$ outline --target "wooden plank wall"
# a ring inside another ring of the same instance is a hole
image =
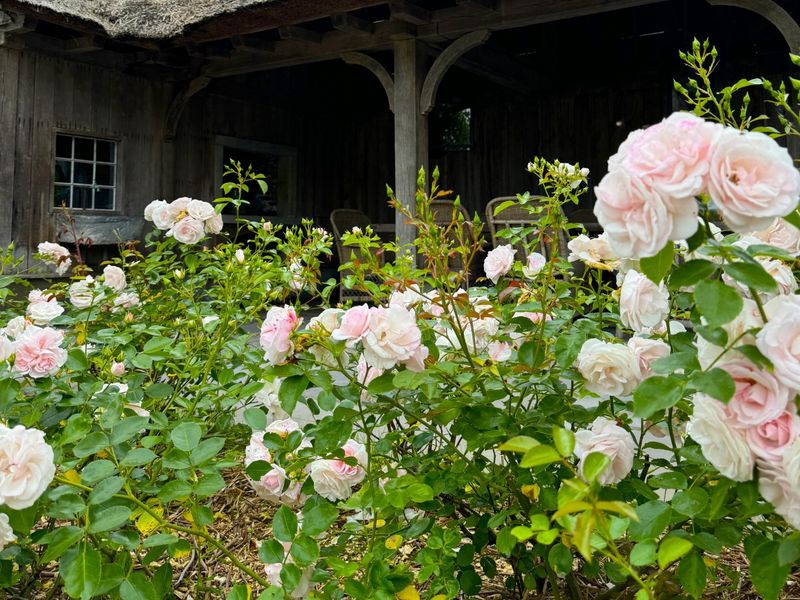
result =
[[[140,216],[145,205],[159,195],[162,125],[166,103],[165,86],[160,83],[126,75],[118,71],[71,61],[29,51],[0,49],[0,245],[4,246],[13,240],[22,255],[32,253],[39,242],[55,238],[57,214],[52,207],[52,193],[54,146],[56,131],[118,139],[117,209],[119,214]],[[35,261],[29,260],[28,266],[33,267]]]

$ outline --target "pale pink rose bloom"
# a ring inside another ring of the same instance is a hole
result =
[[[353,440],[349,439],[342,448],[345,458],[352,457],[356,459],[356,465],[351,465],[340,459],[331,459],[333,469],[352,486],[356,485],[364,479],[366,473],[365,469],[367,465],[368,459],[365,446]]]
[[[153,222],[153,215],[156,210],[161,208],[169,204],[163,200],[154,200],[147,205],[144,210],[144,220],[149,222]]]
[[[794,442],[800,433],[800,420],[794,411],[794,406],[790,409],[782,411],[776,418],[750,427],[744,431],[746,438],[754,455],[761,460],[773,464],[781,464],[784,452],[788,446]]]
[[[18,316],[11,319],[2,330],[2,333],[12,340],[16,340],[31,326],[31,322],[23,316]]]
[[[21,425],[10,428],[0,424],[0,506],[4,505],[14,510],[21,510],[32,506],[45,491],[55,476],[54,454],[52,448],[45,442],[44,433],[36,429],[27,429]]]
[[[489,358],[494,362],[503,362],[507,360],[511,357],[513,348],[512,345],[506,342],[494,341],[489,344],[488,349]]]
[[[440,297],[439,292],[433,289],[423,301],[423,310],[433,317],[439,317],[444,314],[444,309],[443,305],[444,299]]]
[[[110,369],[110,373],[116,377],[120,377],[125,374],[126,370],[125,364],[122,362],[112,362]]]
[[[191,199],[186,208],[189,216],[200,221],[205,221],[213,217],[216,213],[215,208],[209,203],[201,200]]]
[[[545,256],[538,252],[532,252],[527,256],[526,264],[523,268],[523,272],[524,276],[530,279],[534,278],[539,272],[541,272],[547,262],[547,260]]]
[[[37,249],[42,261],[56,266],[58,275],[64,275],[68,270],[72,264],[71,255],[68,249],[56,243],[47,242],[43,242],[38,245]]]
[[[593,212],[604,229],[611,247],[616,255],[623,258],[640,258],[654,256],[671,240],[683,240],[694,234],[698,226],[697,217],[698,209],[695,197],[667,198],[657,191],[649,188],[639,180],[621,171],[612,171],[607,174],[595,189],[597,199]]]
[[[0,362],[5,362],[14,354],[15,344],[12,340],[3,333],[0,333]]]
[[[663,282],[658,285],[654,283],[646,276],[631,269],[626,274],[620,292],[620,317],[622,324],[638,332],[648,332],[660,326],[669,314],[669,294]]]
[[[607,235],[604,233],[595,238],[589,238],[586,234],[581,234],[570,240],[567,245],[570,253],[566,259],[570,262],[582,262],[591,267],[606,270],[612,270],[618,264],[619,260],[609,244]]]
[[[307,470],[314,484],[315,491],[322,496],[331,501],[344,500],[348,498],[352,495],[352,488],[348,479],[341,474],[334,466],[334,461],[326,459],[319,459],[310,463]]]
[[[35,298],[28,306],[26,310],[26,314],[35,325],[44,326],[64,312],[64,308],[60,305],[54,297],[48,300],[47,296],[37,291],[30,292],[29,298]]]
[[[125,292],[118,295],[114,298],[113,303],[115,307],[132,308],[140,304],[140,300],[138,296],[135,292]]]
[[[709,166],[709,158],[713,140],[721,129],[719,125],[709,123],[691,113],[675,112],[659,123],[644,129],[633,131],[620,146],[617,153],[609,159],[609,170],[621,169],[631,176],[640,179],[644,184],[669,198],[686,198],[695,196],[705,190]]]
[[[28,300],[29,304],[46,303],[50,301],[52,297],[48,294],[44,293],[43,291],[38,289],[34,289],[29,292],[28,296]]]
[[[253,432],[251,435],[250,441],[245,450],[245,457],[244,462],[245,466],[248,466],[254,462],[261,461],[271,463],[272,460],[270,451],[263,442],[264,432]]]
[[[215,212],[211,217],[204,221],[204,228],[207,233],[213,234],[217,234],[221,232],[223,228],[224,224],[223,218],[220,214]]]
[[[609,485],[617,483],[625,478],[632,469],[635,446],[632,435],[612,421],[604,417],[598,417],[593,422],[590,429],[583,429],[575,432],[575,454],[580,459],[579,470],[582,477],[585,459],[591,452],[598,452],[606,455],[610,458],[611,462],[604,472],[600,474],[597,480],[602,485]]]
[[[298,599],[308,598],[311,587],[311,577],[314,571],[313,567],[307,567],[301,571],[301,576],[296,588],[290,595],[291,598]],[[266,577],[271,585],[282,588],[283,586],[280,575],[283,569],[283,563],[274,563],[265,566]],[[288,562],[292,562],[290,557]]]
[[[800,530],[800,488],[788,478],[788,474],[781,465],[777,465],[759,462],[759,490],[762,497],[773,505],[775,512],[786,520],[788,524],[796,530]]]
[[[156,201],[151,203],[152,207],[150,211],[151,220],[156,228],[163,231],[168,230],[175,224],[179,211],[174,211],[170,204],[164,201]]]
[[[643,378],[649,377],[652,373],[651,368],[651,364],[656,360],[668,356],[671,352],[670,346],[661,340],[642,337],[638,335],[634,335],[629,339],[627,344],[633,351],[638,363]]]
[[[736,389],[734,395],[726,406],[726,411],[731,417],[732,424],[744,428],[758,425],[778,418],[786,409],[796,393],[784,386],[770,373],[756,367],[745,358],[735,355],[731,358],[725,360],[718,366],[730,374],[734,381]]]
[[[342,315],[340,324],[338,328],[332,331],[331,338],[337,341],[347,341],[347,346],[351,346],[360,341],[367,332],[369,328],[370,314],[370,307],[366,304],[355,306],[349,309]]]
[[[415,356],[421,344],[421,333],[417,325],[414,313],[397,305],[386,308],[380,307],[371,309],[369,313],[369,327],[362,339],[365,359],[370,366],[382,369],[388,369]]]
[[[383,370],[368,365],[363,354],[360,354],[357,364],[357,381],[366,388],[374,379],[383,374]],[[362,389],[361,396],[362,401],[366,401],[371,397],[366,389]]]
[[[786,386],[796,391],[800,390],[800,297],[793,295],[780,295],[769,301],[764,307],[769,320],[756,335],[756,344],[759,350],[772,362],[776,378]]]
[[[69,286],[68,290],[70,301],[75,307],[80,309],[90,307],[99,300],[101,293],[95,288],[93,276],[88,276],[84,279],[73,283]]]
[[[408,370],[416,372],[422,372],[425,368],[425,361],[429,355],[429,350],[426,345],[420,344],[417,349],[411,357],[402,362]]]
[[[123,291],[127,285],[126,277],[122,269],[113,265],[107,265],[103,271],[104,281],[105,285],[117,292]]]
[[[781,218],[777,218],[767,229],[751,234],[761,242],[784,250],[796,257],[800,254],[800,229]]]
[[[412,284],[404,289],[403,291],[395,290],[392,294],[388,303],[391,306],[399,306],[405,308],[411,308],[422,302],[424,298],[420,291],[419,286]]]
[[[17,541],[17,539],[9,523],[9,519],[8,515],[4,513],[0,513],[0,552],[9,545]]]
[[[41,328],[31,325],[16,342],[15,350],[14,371],[28,375],[33,378],[39,378],[54,375],[65,363],[67,359],[67,351],[59,347],[64,338],[63,333],[49,327]]]
[[[532,322],[536,324],[541,323],[542,320],[547,321],[552,321],[552,316],[541,312],[521,311],[519,312],[515,312],[513,316],[516,318],[519,317],[523,317],[527,318]]]
[[[724,404],[702,393],[693,395],[693,413],[688,422],[686,429],[687,435],[698,443],[705,458],[724,476],[735,481],[749,481],[753,478],[754,457],[743,431],[733,426]]]
[[[205,233],[203,222],[188,216],[186,216],[174,224],[167,234],[172,236],[179,242],[190,245],[198,242],[204,237]]]
[[[235,259],[237,263],[242,264],[245,262],[245,256],[244,251],[240,248],[234,252]]]
[[[261,328],[260,337],[260,344],[265,353],[265,360],[274,365],[284,362],[294,350],[294,344],[291,338],[292,334],[300,325],[302,321],[297,315],[293,307],[287,305],[283,307],[273,306],[269,310]]]
[[[340,320],[345,313],[344,310],[336,308],[329,308],[324,310],[317,316],[312,318],[309,322],[308,329],[322,332],[331,333],[339,327]]]
[[[798,288],[798,284],[796,279],[792,270],[788,265],[781,261],[776,259],[768,259],[761,257],[756,259],[773,278],[778,286],[778,294],[786,295],[794,293]]]
[[[291,432],[300,431],[301,427],[297,422],[290,418],[277,420],[267,426],[265,432],[275,434],[285,440]]]
[[[631,394],[639,384],[642,378],[638,360],[633,350],[627,346],[622,344],[604,342],[597,339],[589,339],[583,344],[574,365],[584,378],[586,389],[601,396],[623,396]]]
[[[709,190],[710,196],[732,230],[739,232],[755,231],[769,227],[775,218],[787,215],[797,207],[800,190],[800,176],[788,151],[766,134],[758,132],[741,132],[732,128],[725,128],[715,140],[710,159]]]
[[[787,479],[792,487],[800,492],[800,438],[798,438],[784,450],[782,464]]]
[[[484,262],[484,270],[487,276],[495,285],[499,279],[508,273],[513,265],[516,252],[511,245],[501,245],[488,252]]]

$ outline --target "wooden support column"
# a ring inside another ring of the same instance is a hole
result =
[[[416,39],[407,39],[394,42],[394,63],[395,67],[394,88],[395,174],[395,193],[399,202],[414,212],[417,175],[420,166],[428,173],[428,130],[427,115],[422,114],[420,107],[420,97],[426,73],[425,53]],[[406,218],[398,212],[396,216],[396,232],[401,244],[411,244],[416,236],[415,228],[406,222]]]

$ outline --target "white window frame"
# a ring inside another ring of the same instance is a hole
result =
[[[95,211],[105,214],[117,212],[119,157],[119,141],[115,139],[65,131],[55,131],[53,151],[53,181],[52,188],[51,209],[60,209],[61,205],[56,205],[56,187],[69,188],[69,200],[68,209],[88,212]],[[75,158],[75,147],[76,139],[92,140],[93,144],[93,156],[91,160]],[[92,184],[74,182],[75,163],[92,165]],[[91,189],[91,207],[73,207],[73,198],[75,188]],[[112,185],[96,184],[97,165],[113,167]],[[110,143],[113,148],[113,161],[97,161],[97,142],[103,142]],[[98,190],[110,190],[112,202],[110,208],[95,208],[95,194]],[[56,161],[68,162],[70,170],[70,182],[55,181]],[[66,137],[71,139],[71,157],[57,156],[58,136]]]

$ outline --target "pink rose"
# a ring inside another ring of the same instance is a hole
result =
[[[122,292],[127,285],[126,277],[122,269],[113,265],[108,265],[103,269],[104,282],[106,286],[117,292]]]
[[[500,278],[508,273],[513,265],[516,252],[511,245],[502,245],[488,252],[484,262],[484,270],[487,276],[495,285]]]
[[[332,460],[332,468],[337,472],[353,486],[361,482],[365,476],[365,470],[367,463],[367,453],[364,445],[350,439],[345,444],[342,448],[345,458],[352,457],[357,461],[355,465],[347,464],[344,460],[336,459]]]
[[[116,377],[120,377],[124,375],[126,371],[125,366],[123,362],[112,362],[110,369],[110,373]]]
[[[544,267],[547,261],[545,256],[538,252],[532,252],[527,256],[526,264],[523,268],[523,274],[530,279],[534,278]]]
[[[794,528],[800,530],[800,490],[787,478],[787,474],[781,466],[759,463],[759,491],[764,499],[773,505],[776,513],[782,517]]]
[[[767,135],[759,132],[741,132],[732,128],[726,128],[716,138],[710,158],[709,193],[728,225],[736,232],[755,231],[769,227],[775,218],[787,215],[797,207],[800,190],[800,176],[788,151]]]
[[[43,262],[57,266],[57,275],[64,275],[72,264],[71,255],[68,249],[56,243],[47,242],[43,242],[38,245],[37,249],[41,259]]]
[[[794,256],[800,255],[800,229],[780,218],[774,221],[770,227],[762,231],[756,232],[752,234],[762,242],[784,250],[790,253]]]
[[[764,306],[769,320],[756,335],[756,344],[759,350],[772,362],[776,378],[784,385],[796,391],[800,389],[800,297],[793,295],[783,295],[773,298]]]
[[[179,242],[186,244],[196,244],[204,237],[205,233],[203,222],[188,216],[186,216],[174,224],[167,234],[172,236]]]
[[[693,413],[687,424],[686,433],[699,444],[704,457],[724,476],[735,481],[749,481],[753,478],[754,456],[742,430],[733,426],[724,404],[702,393],[693,395]]]
[[[712,142],[721,128],[690,113],[676,112],[657,124],[644,129],[633,131],[620,146],[618,152],[609,159],[609,170],[620,169],[668,198],[687,198],[695,196],[704,191],[709,167],[709,158]]]
[[[488,349],[489,358],[494,362],[503,362],[509,359],[512,354],[512,347],[510,343],[495,341],[489,344]]]
[[[628,341],[627,346],[632,349],[637,360],[643,378],[649,377],[652,373],[651,368],[651,364],[656,360],[668,356],[671,352],[670,346],[661,340],[642,337],[634,334]]]
[[[46,443],[43,432],[36,429],[27,429],[21,425],[10,428],[0,424],[0,506],[4,505],[15,510],[21,510],[32,506],[45,491],[55,476],[54,454],[52,448]]]
[[[413,358],[421,345],[421,333],[416,323],[416,319],[413,312],[399,306],[392,306],[387,308],[379,307],[371,309],[369,313],[369,327],[363,337],[364,355],[368,365],[382,369],[388,369],[393,367],[399,362],[403,362]]]
[[[786,410],[787,406],[794,396],[794,392],[780,383],[771,373],[758,369],[746,359],[735,356],[719,366],[728,372],[733,378],[736,388],[734,396],[728,403],[726,409],[733,419],[733,423],[741,427],[749,427],[761,424],[777,418]]]
[[[626,345],[606,342],[596,339],[589,339],[583,344],[575,361],[575,366],[585,380],[585,388],[591,392],[603,396],[622,396],[631,394],[642,380],[642,376],[639,366],[639,362],[633,350]]]
[[[164,231],[169,230],[175,223],[179,211],[174,211],[171,205],[165,201],[153,201],[146,209],[146,215],[149,208],[150,219],[157,229]]]
[[[625,478],[632,469],[635,446],[632,436],[626,431],[607,418],[599,417],[592,424],[591,429],[585,429],[575,432],[575,454],[580,459],[579,470],[582,476],[585,458],[592,452],[598,452],[606,455],[611,459],[611,463],[598,478],[598,482],[603,485],[608,485],[617,483]]]
[[[65,363],[67,359],[67,351],[59,347],[64,338],[63,333],[49,327],[41,328],[31,325],[16,342],[14,366],[14,370],[20,373],[29,375],[33,378],[39,378],[54,375]]]
[[[204,221],[204,228],[207,233],[213,234],[217,234],[221,232],[223,228],[224,224],[223,218],[220,214],[215,212],[214,214]]]
[[[426,345],[420,344],[412,356],[404,361],[403,363],[409,371],[422,372],[425,368],[425,361],[429,354],[429,350]]]
[[[800,420],[793,410],[784,410],[775,418],[751,427],[745,431],[746,438],[751,449],[757,458],[772,464],[781,464],[784,452],[788,446],[794,442],[800,432]]]
[[[268,433],[272,433],[278,435],[281,439],[286,439],[291,432],[300,431],[301,429],[299,424],[291,418],[286,418],[288,419],[277,420],[268,425],[265,431]]]
[[[357,381],[366,388],[374,379],[383,374],[383,370],[368,365],[363,354],[359,356],[357,364]],[[370,397],[366,389],[362,389],[361,396],[362,401],[366,401]]]
[[[644,183],[622,171],[610,171],[595,189],[597,199],[594,209],[594,213],[603,227],[612,249],[617,256],[625,258],[640,258],[654,256],[671,240],[681,240],[690,237],[697,230],[697,204],[694,197],[668,198],[656,190],[647,187]]]
[[[331,338],[337,341],[347,341],[347,346],[351,346],[361,340],[368,330],[370,318],[370,307],[366,304],[353,307],[347,310],[341,318],[341,322],[338,328],[332,331]]]
[[[260,336],[260,344],[265,353],[265,360],[274,365],[284,362],[294,350],[294,344],[291,338],[294,331],[298,328],[302,321],[297,315],[293,307],[286,305],[282,307],[274,306],[270,308],[262,325]]]
[[[543,312],[520,311],[513,314],[515,318],[519,317],[523,317],[527,318],[532,322],[536,324],[540,323],[544,320],[545,321],[552,321],[552,316],[548,314],[546,316]]]
[[[189,216],[200,221],[205,221],[213,217],[216,213],[214,206],[207,202],[199,200],[193,199],[187,204],[187,210]]]
[[[669,314],[669,294],[664,284],[657,285],[646,276],[634,270],[629,270],[626,274],[620,292],[620,319],[623,325],[637,332],[648,332],[660,326]]]

